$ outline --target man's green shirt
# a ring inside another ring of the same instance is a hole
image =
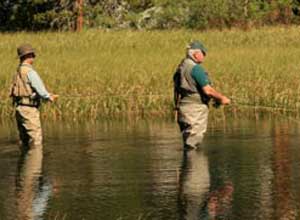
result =
[[[198,64],[194,66],[191,73],[192,77],[197,83],[202,89],[205,86],[210,84],[210,81],[207,74],[206,73],[204,69],[201,65]]]

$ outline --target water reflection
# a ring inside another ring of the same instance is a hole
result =
[[[280,124],[275,124],[273,132],[274,132],[273,144],[274,158],[273,168],[274,172],[274,187],[275,211],[276,219],[281,220],[293,220],[297,218],[296,208],[294,202],[293,194],[292,189],[292,164],[290,152],[289,129],[289,125],[286,123],[282,123]]]
[[[198,220],[200,216],[205,216],[206,214],[200,209],[206,199],[209,190],[210,182],[210,178],[208,166],[208,160],[206,156],[203,151],[184,151],[181,170],[179,178],[179,189],[178,204],[180,216],[180,220]]]
[[[205,207],[206,207],[208,211],[208,215],[209,219],[213,220],[216,219],[230,219],[227,217],[231,215],[231,213],[233,196],[233,192],[234,190],[232,182],[226,182],[222,187],[218,188],[213,191],[210,192],[208,197],[207,199],[207,203]],[[208,218],[203,218],[206,219]]]
[[[266,119],[257,121],[243,120],[229,122],[225,133],[223,128],[215,127],[213,131],[209,131],[202,151],[182,152],[181,139],[178,135],[176,126],[172,123],[126,124],[119,123],[87,125],[69,126],[63,124],[51,126],[45,139],[44,159],[41,150],[34,149],[19,158],[17,147],[13,143],[14,138],[5,138],[8,133],[0,133],[0,165],[1,169],[0,188],[0,219],[15,220],[52,219],[90,220],[94,219],[109,220],[162,219],[193,220],[220,219],[227,220],[266,220],[270,219],[293,220],[299,219],[299,191],[300,175],[298,171],[300,166],[299,129],[296,125],[283,121]],[[15,168],[18,160],[20,160],[17,172]],[[15,190],[15,179],[17,184]]]
[[[43,181],[42,171],[43,153],[41,146],[37,146],[23,153],[22,153],[19,159],[17,172],[16,183],[17,214],[17,219],[22,220],[35,220],[42,219],[43,214],[47,206],[47,204],[51,191],[50,184]]]
[[[209,169],[209,164],[207,156],[204,151],[184,151],[181,170],[179,178],[179,186],[178,207],[180,216],[180,220],[185,220],[226,219],[231,213],[234,188],[232,182],[225,180],[223,184],[219,184],[215,189],[212,189],[211,180],[213,177],[210,176]]]

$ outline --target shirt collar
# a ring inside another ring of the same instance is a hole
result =
[[[20,66],[26,66],[30,68],[32,68],[32,65],[31,65],[27,63],[21,63]]]

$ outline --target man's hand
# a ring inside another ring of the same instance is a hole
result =
[[[49,100],[52,102],[54,102],[59,96],[60,95],[54,94],[50,94]]]
[[[221,100],[221,104],[224,105],[229,105],[231,102],[232,101],[225,96],[223,96]]]

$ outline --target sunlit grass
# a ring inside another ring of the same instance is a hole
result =
[[[274,107],[296,111],[300,108],[299,94],[300,90],[300,66],[299,62],[300,52],[300,29],[296,27],[285,28],[278,27],[247,31],[236,30],[197,32],[183,30],[173,31],[111,31],[92,30],[79,33],[26,33],[0,34],[0,53],[2,58],[0,62],[0,83],[1,87],[0,96],[1,102],[0,117],[5,118],[11,116],[11,103],[8,99],[8,94],[11,78],[18,63],[16,56],[16,47],[23,42],[30,42],[37,49],[37,56],[35,67],[50,91],[59,94],[60,98],[55,105],[44,105],[42,116],[54,119],[65,119],[70,120],[121,117],[172,117],[172,76],[176,67],[185,54],[185,47],[190,40],[197,39],[203,41],[209,50],[208,55],[204,64],[216,88],[232,98],[236,104],[246,104],[250,106],[259,106]],[[237,105],[232,108],[227,108],[228,111],[236,111]]]

